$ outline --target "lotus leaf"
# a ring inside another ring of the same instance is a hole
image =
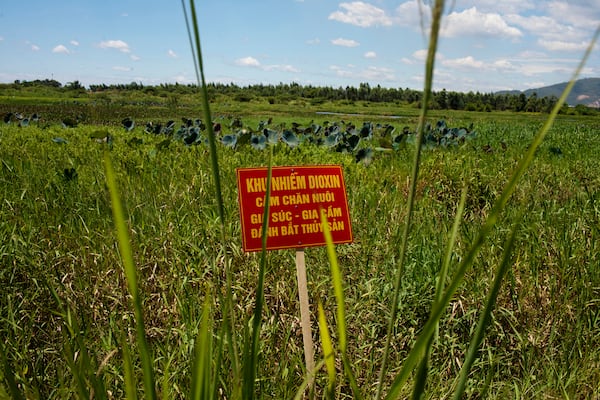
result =
[[[63,172],[63,176],[65,180],[69,181],[74,180],[78,177],[78,174],[75,168],[65,168]]]
[[[279,134],[277,131],[270,129],[266,128],[262,131],[267,140],[269,144],[274,144],[278,143],[279,139]]]
[[[326,146],[332,147],[337,145],[340,137],[340,134],[336,133],[332,134],[331,133],[327,136],[326,137],[325,142],[324,142]]]
[[[130,131],[134,129],[135,125],[135,122],[130,118],[128,117],[122,120],[122,124],[126,131]]]
[[[52,139],[53,142],[59,144],[67,144],[68,142],[67,140],[61,137],[56,137]]]
[[[298,146],[300,142],[297,136],[294,132],[289,130],[285,130],[282,134],[282,141],[289,145],[291,147],[293,147]]]
[[[358,162],[362,162],[365,164],[370,164],[373,158],[373,154],[374,154],[373,150],[370,148],[361,148],[357,153],[355,157],[355,161],[358,163]]]
[[[238,136],[234,134],[228,134],[230,135],[226,135],[221,138],[221,142],[226,146],[228,147],[235,148],[235,147],[237,143]]]
[[[251,140],[252,133],[246,130],[241,130],[238,134],[237,145],[235,146],[241,146],[249,144]]]
[[[199,135],[198,131],[194,130],[190,130],[188,135],[183,138],[183,140],[186,145],[190,145],[192,144],[198,139]]]
[[[252,135],[251,140],[250,138],[250,143],[253,148],[260,150],[262,150],[266,148],[267,141],[267,137],[263,135]]]

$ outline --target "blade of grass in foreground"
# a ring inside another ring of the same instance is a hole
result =
[[[326,361],[322,360],[317,362],[314,369],[313,373],[306,376],[298,388],[294,397],[294,400],[301,400],[306,399],[305,392],[309,386],[313,384],[316,373],[318,371],[324,366],[325,362]]]
[[[128,400],[136,400],[137,398],[136,382],[134,372],[133,364],[131,356],[131,353],[128,341],[126,339],[126,334],[121,329],[120,336],[120,340],[122,344],[121,349],[123,361],[124,375],[125,397]]]
[[[321,340],[324,359],[325,364],[328,376],[327,393],[327,398],[333,398],[336,372],[335,367],[335,356],[332,342],[327,324],[323,307],[321,302],[318,302],[318,323]]]
[[[355,399],[362,399],[362,395],[360,391],[347,356],[347,336],[346,323],[345,302],[342,282],[342,278],[331,233],[329,228],[329,224],[325,213],[320,208],[321,224],[325,240],[329,263],[330,264],[332,279],[336,301],[336,310],[338,334],[340,351],[344,368],[344,372],[349,381]]]
[[[334,245],[326,215],[321,211],[321,222],[325,239],[327,245],[326,248],[330,265],[335,297],[336,299],[336,307],[338,334],[339,346],[342,353],[346,352],[347,344],[345,312],[345,301],[343,291],[342,280]]]
[[[106,399],[108,395],[104,381],[101,376],[102,364],[96,369],[97,363],[93,354],[91,354],[85,342],[85,322],[82,326],[76,316],[75,310],[69,305],[62,301],[55,288],[44,279],[44,285],[51,294],[56,303],[56,308],[50,312],[59,317],[62,322],[63,348],[63,355],[69,369],[73,378],[73,382],[80,397],[85,398],[93,397],[101,400]],[[65,290],[63,283],[59,278],[58,283]]]
[[[73,346],[74,338],[79,334],[80,330],[76,319],[74,319],[70,308],[65,307],[61,299],[54,288],[46,282],[46,286],[52,295],[57,304],[57,310],[53,310],[53,314],[59,316],[62,322],[62,327],[61,331],[63,338],[63,346],[62,353],[73,378],[72,386],[75,387],[74,391],[82,398],[89,398],[90,394],[88,386],[85,380],[84,373],[86,353],[85,352],[80,356],[77,347],[74,352]]]
[[[192,372],[191,394],[189,399],[196,400],[206,400],[212,398],[214,391],[212,387],[214,380],[212,374],[212,351],[213,347],[212,340],[211,298],[208,291],[207,291],[202,312],[202,322],[195,343],[195,354]]]
[[[258,369],[259,335],[261,329],[263,302],[264,304],[264,282],[267,260],[267,251],[266,251],[270,203],[272,168],[272,160],[273,150],[271,146],[269,155],[266,184],[266,190],[264,202],[263,218],[261,235],[262,243],[262,247],[258,279],[257,287],[255,297],[255,305],[252,323],[251,343],[246,346],[245,356],[243,360],[244,376],[243,390],[242,394],[244,399],[254,399],[254,383],[256,379],[256,373]]]
[[[116,178],[108,150],[104,156],[104,160],[107,184],[110,194],[114,222],[117,233],[118,245],[121,256],[124,266],[125,274],[133,305],[136,323],[136,333],[143,373],[144,391],[146,399],[155,400],[156,396],[155,382],[152,364],[153,360],[146,340],[145,329],[141,299],[139,293],[136,268],[134,264],[129,235],[119,194],[116,179]]]
[[[6,381],[10,394],[10,398],[17,400],[24,400],[25,398],[19,389],[16,383],[14,371],[7,357],[5,348],[5,344],[2,340],[0,343],[0,356],[2,360],[3,373],[0,376],[0,395],[4,393],[3,381],[2,377]]]
[[[467,186],[465,185],[462,190],[461,197],[456,213],[453,225],[446,248],[445,255],[440,270],[436,287],[436,293],[434,302],[440,302],[442,297],[444,288],[452,258],[452,253],[455,245],[459,227],[463,216],[467,195]],[[429,371],[429,360],[435,336],[431,335],[423,358],[420,363],[416,377],[412,396],[413,400],[421,399],[425,392],[427,378]],[[440,329],[438,324],[436,330]]]
[[[193,35],[184,0],[181,2],[192,53],[198,86],[201,90],[201,102],[206,123],[211,164],[215,189],[215,193],[220,221],[220,230],[221,242],[224,247],[226,242],[225,227],[225,210],[221,186],[220,173],[215,135],[210,108],[208,92],[204,72],[197,13],[194,0],[189,0]],[[233,374],[234,380],[233,389],[237,391],[241,388],[240,381],[240,365],[238,353],[238,348],[233,331],[235,324],[235,320],[232,297],[233,287],[228,254],[225,248],[224,255],[225,291],[224,299],[219,295],[224,305],[223,314],[224,325],[223,330],[230,339],[229,347],[232,353]]]
[[[427,116],[428,106],[431,96],[433,80],[435,57],[437,49],[438,39],[444,5],[444,0],[436,0],[432,10],[432,19],[425,73],[425,85],[423,95],[422,105],[417,134],[415,156],[413,163],[411,177],[411,182],[408,195],[406,219],[403,231],[398,265],[394,287],[394,291],[391,304],[391,310],[387,328],[387,334],[378,379],[376,399],[381,399],[384,377],[386,372],[390,349],[394,324],[397,316],[400,293],[400,289],[404,272],[404,264],[408,246],[408,238],[410,233],[416,190],[416,185],[419,173],[420,161],[420,157],[425,127],[425,120]]]
[[[194,1],[190,0],[190,6],[193,31],[193,40],[191,44],[193,54],[198,58],[194,60],[198,84],[201,90],[201,97],[203,112],[206,123],[211,161],[211,168],[213,173],[213,177],[215,185],[215,193],[219,214],[221,221],[221,230],[224,235],[225,212],[220,179],[220,173],[216,143],[216,138],[213,127],[207,87],[204,72],[202,55],[197,15]],[[182,0],[182,6],[185,12],[186,8]],[[188,21],[187,14],[186,14],[186,25]],[[190,33],[189,24],[188,26],[188,33]]]
[[[484,308],[479,320],[473,337],[470,344],[463,364],[460,371],[459,380],[453,398],[455,400],[461,400],[469,375],[470,370],[476,358],[478,349],[483,339],[486,327],[489,325],[491,313],[495,306],[496,300],[504,277],[509,268],[517,230],[517,224],[515,224],[506,242],[501,262],[496,272],[493,284]]]
[[[409,378],[411,372],[415,366],[424,355],[429,338],[433,333],[446,307],[461,283],[467,269],[471,267],[485,240],[495,225],[515,189],[518,182],[522,177],[534,158],[536,151],[549,131],[560,109],[565,101],[588,58],[600,34],[600,26],[596,31],[591,42],[578,67],[545,123],[534,138],[527,152],[519,162],[516,168],[491,210],[473,242],[472,246],[459,265],[453,278],[442,298],[433,308],[429,319],[423,328],[421,333],[403,364],[391,387],[386,399],[393,399],[398,397],[403,386]]]

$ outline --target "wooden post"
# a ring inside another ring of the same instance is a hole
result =
[[[309,302],[307,283],[307,278],[305,260],[304,249],[296,249],[296,264],[299,300],[300,304],[300,312],[306,367],[309,378],[309,387],[311,387],[314,379],[313,377],[314,369],[314,355],[311,324]]]

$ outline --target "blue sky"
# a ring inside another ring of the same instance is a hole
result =
[[[421,27],[427,29],[428,1],[400,0],[331,1],[327,0],[198,0],[197,4],[207,80],[244,86],[257,83],[273,84],[296,82],[303,85],[332,86],[357,86],[362,82],[385,87],[422,88],[426,40]],[[53,78],[63,83],[77,80],[84,84],[141,82],[146,85],[177,82],[194,84],[195,76],[181,2],[164,0],[17,0],[0,2],[0,82]],[[532,88],[566,81],[570,78],[594,31],[600,24],[600,0],[457,0],[447,2],[436,65],[435,88],[459,91],[489,91]],[[600,77],[600,49],[597,45],[582,77]]]

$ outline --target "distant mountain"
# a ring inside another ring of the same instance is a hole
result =
[[[600,78],[586,78],[584,79],[577,80],[571,92],[567,98],[567,103],[572,106],[579,104],[582,104],[593,107],[600,108]],[[549,86],[521,91],[516,90],[499,92],[501,94],[509,94],[516,95],[523,93],[527,96],[529,96],[536,92],[538,97],[550,97],[552,96],[559,97],[569,82],[565,82]]]

